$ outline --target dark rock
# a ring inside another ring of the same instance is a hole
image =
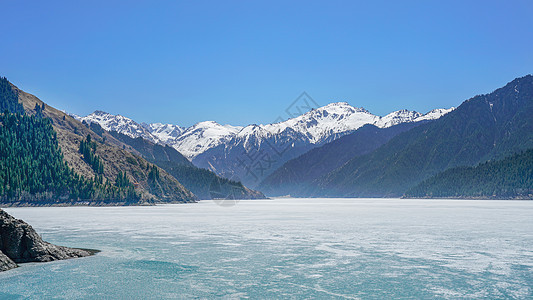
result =
[[[2,210],[0,210],[0,271],[4,271],[16,267],[16,263],[35,262],[45,262],[88,256],[94,253],[88,250],[76,249],[54,245],[44,241],[32,227],[24,221],[16,219]]]
[[[15,262],[14,262],[8,257],[5,254],[0,251],[0,271],[4,271],[18,267],[17,266]]]

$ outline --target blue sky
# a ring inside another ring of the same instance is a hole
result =
[[[159,122],[189,125],[206,120],[237,125],[272,122],[304,90],[321,105],[336,101],[345,101],[379,115],[403,108],[425,112],[433,108],[454,106],[477,94],[488,93],[513,79],[533,72],[533,1],[230,1],[20,1],[2,1],[2,29],[0,49],[0,73],[18,86],[57,108],[84,115],[98,109],[127,116],[141,122]]]

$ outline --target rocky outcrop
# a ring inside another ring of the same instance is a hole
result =
[[[38,233],[28,224],[21,220],[16,219],[2,210],[0,210],[0,271],[8,270],[17,267],[16,263],[35,262],[46,262],[88,256],[95,253],[89,250],[75,249],[51,244],[42,240]]]
[[[12,269],[17,267],[16,263],[0,251],[0,271],[4,271]]]

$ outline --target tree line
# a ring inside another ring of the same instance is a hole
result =
[[[10,112],[6,110],[0,116],[0,201],[4,203],[16,202],[49,203],[75,201],[138,202],[141,198],[130,182],[124,179],[125,173],[119,174],[114,184],[102,177],[103,165],[100,159],[96,159],[93,152],[92,166],[98,175],[93,178],[85,178],[76,173],[65,162],[57,141],[57,136],[50,119]],[[87,152],[87,144],[92,152],[93,146],[90,140],[85,139],[83,149]]]
[[[411,189],[406,194],[407,197],[449,197],[460,198],[464,197],[487,198],[533,198],[533,148],[507,157],[501,160],[485,162],[474,167],[458,167],[447,170],[430,178]]]

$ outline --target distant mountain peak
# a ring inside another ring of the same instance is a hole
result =
[[[111,114],[104,111],[100,110],[96,110],[91,114],[96,115],[109,115]]]
[[[133,138],[141,137],[155,143],[162,143],[160,139],[151,134],[149,130],[142,125],[136,122],[129,118],[125,117],[121,115],[115,115],[99,110],[97,110],[92,113],[84,117],[75,116],[75,118],[82,122],[84,121],[88,123],[95,123],[99,124],[102,128],[108,131],[115,131]]]
[[[129,118],[119,115],[115,115],[99,110],[85,117],[75,117],[82,121],[99,123],[106,130],[118,132],[133,137],[139,136],[156,143],[168,144],[190,159],[210,149],[222,144],[233,144],[238,142],[232,139],[243,140],[247,147],[254,145],[261,145],[265,139],[273,138],[277,140],[297,139],[312,144],[318,144],[333,140],[343,135],[350,133],[367,124],[371,124],[383,128],[407,122],[436,119],[450,111],[445,109],[436,109],[424,115],[417,112],[404,109],[393,112],[383,117],[377,116],[362,107],[355,107],[344,101],[339,101],[314,109],[295,117],[278,123],[262,125],[252,124],[244,127],[240,126],[222,125],[213,120],[199,122],[189,127],[181,127],[177,125],[159,123],[139,124]]]
[[[182,131],[179,136],[171,139],[164,139],[157,131],[152,131],[151,133],[157,136],[176,149],[190,159],[207,150],[208,149],[215,147],[227,141],[237,134],[242,128],[241,126],[222,125],[214,121],[201,121],[187,128],[182,128]]]
[[[430,111],[425,114],[418,117],[414,120],[416,122],[426,120],[432,120],[437,119],[456,109],[455,107],[452,107],[448,109],[434,109]]]
[[[333,102],[321,107],[320,107],[314,110],[328,111],[331,110],[336,110],[340,109],[353,112],[358,112],[369,113],[369,111],[362,107],[355,107],[351,105],[347,102]]]
[[[202,126],[219,125],[221,125],[216,122],[217,121],[212,121],[208,120],[206,121],[202,121],[195,124],[195,126]]]

